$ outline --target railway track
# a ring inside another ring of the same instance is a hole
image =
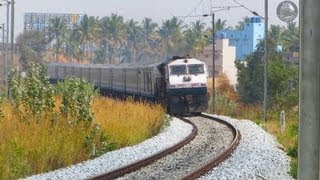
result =
[[[156,177],[161,179],[165,178],[170,179],[194,179],[209,171],[229,156],[236,147],[240,140],[240,134],[237,129],[230,124],[217,118],[216,118],[202,114],[197,117],[190,117],[186,118],[182,117],[177,117],[190,124],[193,126],[192,133],[186,138],[175,145],[154,155],[123,167],[105,173],[91,178],[92,179],[114,179],[118,178],[123,179],[151,179]]]

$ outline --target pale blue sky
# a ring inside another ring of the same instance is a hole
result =
[[[171,18],[173,16],[185,16],[188,14],[195,15],[199,15],[210,12],[210,6],[214,7],[219,6],[233,6],[238,5],[232,0],[126,0],[104,0],[106,1],[98,0],[16,0],[15,13],[15,34],[21,33],[23,30],[23,17],[24,13],[32,12],[51,13],[85,13],[91,16],[97,16],[101,17],[110,15],[112,12],[122,16],[126,19],[134,18],[136,20],[140,22],[145,17],[149,17],[160,24],[164,20]],[[243,19],[244,16],[253,16],[249,11],[243,8],[231,8],[230,11],[226,10],[215,13],[216,18],[221,18],[227,20],[227,24],[233,26]],[[237,1],[264,16],[264,0],[237,0]],[[285,25],[276,17],[276,6],[283,0],[269,0],[269,24],[278,24]],[[210,17],[203,19],[201,16],[196,18],[188,18],[184,19],[186,23],[200,19],[209,26],[211,21]],[[6,8],[2,6],[0,9],[0,23],[5,23],[6,19]],[[298,5],[299,1],[297,0],[291,0]]]

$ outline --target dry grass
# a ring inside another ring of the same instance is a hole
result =
[[[279,143],[283,145],[285,150],[287,150],[293,147],[296,141],[297,137],[298,113],[297,109],[285,109],[286,123],[286,127],[284,132],[281,131],[280,120],[280,114],[281,108],[277,107],[273,109],[268,109],[268,117],[267,122],[264,122],[263,117],[263,104],[252,105],[248,105],[244,104],[238,102],[237,97],[235,93],[230,86],[226,76],[222,75],[215,79],[215,89],[216,93],[221,94],[227,97],[228,101],[223,103],[219,102],[215,103],[215,114],[219,114],[233,117],[239,119],[248,119],[262,125],[265,129],[269,133],[276,137]],[[208,87],[210,94],[212,91],[212,80],[210,77],[208,80]],[[216,101],[218,96],[216,94]],[[222,107],[217,107],[220,105]],[[209,104],[210,107],[210,101]]]
[[[138,143],[158,133],[164,122],[165,118],[165,110],[159,105],[153,105],[143,102],[139,102],[129,101],[130,103],[124,101],[99,98],[93,104],[93,108],[95,116],[95,120],[105,129],[109,136],[112,141],[121,147]]]
[[[6,117],[1,120],[0,127],[1,131],[0,132],[1,141],[0,148],[0,179],[15,179],[19,177],[41,172],[44,172],[64,166],[79,162],[90,157],[83,147],[83,140],[84,134],[89,134],[88,129],[81,126],[71,127],[69,124],[58,117],[56,123],[52,123],[45,119],[37,122],[33,117],[29,117],[26,121],[21,121],[13,114],[12,109],[8,103],[3,110]]]
[[[30,116],[26,119],[20,120],[17,115],[13,113],[13,107],[7,102],[2,103],[1,110],[5,117],[0,119],[0,179],[14,179],[42,172],[49,171],[72,164],[77,163],[90,158],[91,154],[84,145],[85,139],[91,132],[91,128],[88,128],[84,125],[71,126],[65,119],[60,116],[58,111],[61,100],[58,98],[54,116],[48,114],[42,119],[37,122],[35,117]],[[163,108],[157,105],[150,105],[146,103],[117,101],[101,98],[95,100],[92,106],[95,116],[95,123],[99,123],[106,134],[109,135],[110,140],[118,147],[130,145],[140,142],[159,132],[163,124],[165,114]]]

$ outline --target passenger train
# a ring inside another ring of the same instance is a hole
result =
[[[102,94],[118,95],[123,96],[131,96],[141,98],[145,98],[150,100],[159,102],[166,106],[168,113],[173,114],[191,114],[203,112],[208,108],[208,101],[207,80],[208,74],[206,64],[199,60],[187,57],[173,57],[172,59],[151,64],[121,64],[117,65],[95,64],[90,65],[78,64],[52,63],[47,64],[47,72],[51,82],[56,82],[71,77],[77,77],[85,79],[93,84],[98,88]]]

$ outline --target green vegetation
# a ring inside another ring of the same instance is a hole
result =
[[[24,78],[14,70],[10,76],[10,91],[11,97],[9,100],[1,96],[0,107],[0,179],[16,179],[38,173],[50,171],[86,160],[90,158],[96,157],[108,151],[140,142],[158,133],[165,121],[165,113],[163,108],[159,105],[151,105],[146,103],[129,101],[127,102],[111,100],[96,96],[93,86],[84,80],[76,79],[69,79],[54,86],[50,85],[47,78],[44,74],[45,70],[43,65],[33,64]]]
[[[297,159],[298,113],[298,69],[296,65],[291,63],[286,63],[281,60],[281,54],[276,51],[276,47],[271,38],[268,42],[270,53],[268,68],[268,120],[264,125],[263,114],[263,74],[264,62],[262,61],[264,53],[263,50],[263,42],[260,43],[256,51],[250,55],[242,62],[236,62],[236,66],[238,70],[238,83],[236,87],[237,93],[235,92],[233,87],[231,87],[228,80],[225,75],[222,76],[216,79],[217,85],[216,89],[215,102],[216,106],[215,113],[234,117],[240,119],[249,119],[259,124],[263,124],[263,126],[269,133],[273,134],[284,147],[284,149],[292,159],[291,170],[291,175],[296,178],[297,174]],[[285,111],[286,121],[286,128],[284,132],[281,132],[280,121],[280,113],[283,109]],[[209,107],[209,113],[213,108]]]

